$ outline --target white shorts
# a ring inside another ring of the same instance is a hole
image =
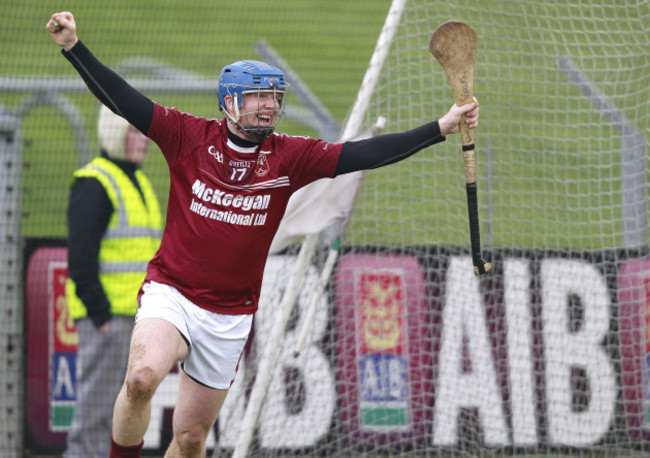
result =
[[[229,315],[214,313],[199,307],[187,299],[175,287],[155,282],[149,282],[144,284],[139,307],[134,322],[149,318],[158,318],[168,321],[176,327],[188,343],[189,351],[182,363],[182,367],[185,373],[197,382],[215,389],[229,389],[234,379],[239,360],[249,335],[252,325],[253,315]]]

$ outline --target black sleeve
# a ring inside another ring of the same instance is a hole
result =
[[[80,40],[75,46],[68,51],[61,50],[63,54],[78,72],[92,93],[106,106],[118,115],[123,117],[132,125],[146,135],[150,127],[153,116],[153,102],[130,85],[120,76],[100,62]]]
[[[71,279],[75,282],[77,295],[86,307],[88,315],[95,327],[99,327],[111,318],[110,304],[99,278],[99,253],[101,240],[107,228],[113,212],[113,206],[104,188],[99,181],[94,178],[83,178],[75,181],[71,188],[67,213],[68,229],[68,272]]]
[[[435,121],[406,132],[381,135],[358,141],[352,141],[344,143],[336,169],[335,176],[351,172],[376,168],[400,161],[431,145],[444,141],[446,137],[440,134],[439,122]]]

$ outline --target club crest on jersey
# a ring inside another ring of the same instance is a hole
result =
[[[269,165],[268,160],[265,154],[260,154],[257,160],[257,164],[255,169],[255,173],[258,177],[262,177],[269,173]]]

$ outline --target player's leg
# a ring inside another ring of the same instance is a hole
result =
[[[173,415],[173,439],[164,457],[205,457],[205,443],[210,430],[214,424],[225,399],[228,390],[210,388],[191,379],[185,372],[181,370],[179,390],[179,395]]]
[[[252,327],[253,315],[224,315],[204,310],[190,304],[191,313],[187,313],[187,324],[192,340],[192,348],[183,362],[178,398],[173,419],[173,440],[166,457],[184,456],[188,457],[204,456],[206,438],[216,419],[235,376],[238,364]]]
[[[130,354],[125,381],[115,403],[113,415],[113,441],[123,446],[131,446],[141,444],[149,423],[150,415],[150,403],[155,391],[160,383],[178,361],[186,356],[188,349],[187,344],[177,328],[167,320],[156,318],[146,318],[138,321],[133,330],[130,348]]]

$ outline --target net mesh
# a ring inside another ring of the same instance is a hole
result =
[[[453,102],[450,82],[427,48],[435,28],[451,18],[469,24],[479,36],[473,90],[481,105],[480,127],[476,130],[479,211],[484,257],[494,265],[490,274],[476,278],[472,272],[460,137],[454,136],[402,162],[365,173],[349,222],[321,238],[288,317],[260,410],[252,426],[243,422],[264,352],[296,264],[299,244],[269,258],[254,333],[219,419],[207,438],[208,455],[289,456],[643,456],[650,452],[650,314],[650,261],[647,250],[647,139],[650,133],[650,7],[647,1],[620,0],[526,1],[407,0],[362,123],[366,129],[385,116],[387,133],[414,128],[444,114]],[[72,172],[99,153],[96,137],[97,103],[42,28],[53,12],[46,2],[8,0],[12,18],[0,30],[5,47],[0,57],[0,292],[0,389],[0,456],[62,452],[74,407],[75,378],[60,361],[74,361],[74,326],[56,329],[57,305],[66,300],[59,281],[66,276],[66,208]],[[100,60],[117,71],[157,102],[202,116],[217,117],[216,78],[222,66],[241,59],[268,60],[259,43],[268,43],[321,103],[320,113],[291,87],[281,132],[326,137],[322,113],[334,128],[344,127],[391,4],[389,0],[346,2],[219,2],[203,0],[176,5],[160,0],[143,3],[117,0],[100,8],[83,1],[71,1],[81,38]],[[171,372],[155,394],[144,450],[161,456],[171,437],[171,415],[178,395],[178,371]],[[144,167],[165,210],[169,187],[166,163],[153,145]],[[317,288],[331,241],[337,234],[343,242],[325,291]],[[294,350],[306,321],[310,329],[299,356]],[[251,443],[242,448],[242,432],[252,427]]]

